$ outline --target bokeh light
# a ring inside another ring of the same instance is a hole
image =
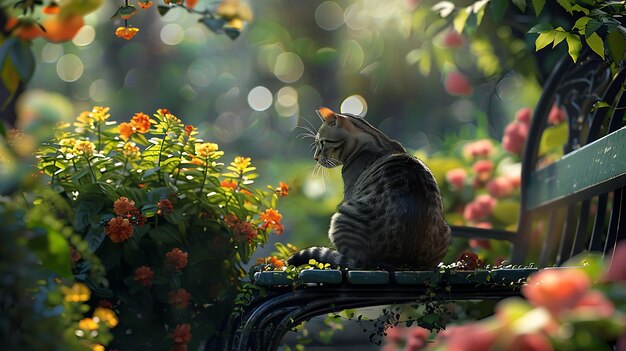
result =
[[[187,70],[187,74],[190,82],[195,85],[199,87],[206,87],[210,85],[215,79],[217,74],[217,70],[214,64],[208,58],[200,57],[202,58],[195,59],[189,66]]]
[[[179,24],[174,23],[170,23],[162,27],[160,33],[160,37],[162,42],[168,45],[176,45],[182,42],[185,36],[185,33],[183,29]]]
[[[256,111],[264,111],[268,109],[272,105],[273,99],[271,91],[267,88],[263,86],[257,86],[250,91],[247,98],[248,103],[250,107]]]
[[[297,54],[290,52],[286,52],[279,55],[276,60],[274,68],[274,73],[279,80],[286,83],[291,83],[295,82],[301,78],[304,72],[304,65],[302,60]]]
[[[90,44],[94,41],[96,32],[95,31],[94,27],[93,27],[89,25],[86,25],[81,28],[73,39],[72,42],[77,46],[86,46]]]
[[[343,10],[340,5],[335,2],[331,1],[326,1],[318,6],[315,12],[315,18],[317,25],[321,28],[325,30],[334,30],[340,27],[344,22],[343,14]]]
[[[276,102],[275,106],[276,110],[280,116],[287,117],[295,115],[298,113],[298,94],[297,90],[292,87],[287,86],[280,89],[277,94]]]
[[[365,99],[360,95],[351,95],[345,99],[342,103],[340,107],[340,113],[347,113],[363,117],[367,112],[367,103]]]
[[[82,76],[84,67],[82,62],[80,58],[73,54],[66,54],[59,59],[57,63],[57,74],[63,81],[68,82],[73,82],[77,80]]]
[[[106,100],[109,98],[111,91],[108,80],[102,79],[97,79],[91,83],[89,90],[89,94],[92,100],[97,102],[101,102]]]
[[[41,58],[43,62],[48,63],[53,63],[58,61],[62,56],[64,52],[62,45],[50,43],[46,43],[43,47],[41,53]]]

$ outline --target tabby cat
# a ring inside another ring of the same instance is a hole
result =
[[[450,242],[450,229],[444,219],[442,201],[437,184],[431,172],[422,162],[408,154],[400,143],[389,138],[363,119],[349,114],[340,114],[323,107],[316,111],[323,121],[315,137],[316,147],[314,158],[322,167],[331,168],[341,164],[344,184],[344,198],[331,219],[328,235],[336,250],[324,247],[313,247],[297,252],[288,259],[288,264],[299,265],[308,263],[310,259],[344,268],[391,267],[408,266],[418,269],[430,269],[436,267],[445,254]]]

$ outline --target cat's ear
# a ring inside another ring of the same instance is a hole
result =
[[[320,107],[316,112],[321,119],[326,123],[332,125],[336,124],[340,126],[343,124],[344,117],[336,113],[330,109],[326,107]]]

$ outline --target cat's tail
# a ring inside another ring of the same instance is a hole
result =
[[[287,263],[289,265],[299,266],[304,264],[308,264],[311,258],[320,263],[329,263],[332,268],[356,268],[357,264],[357,261],[351,258],[345,256],[333,249],[325,247],[309,247],[311,248],[304,249],[294,254],[288,258]]]

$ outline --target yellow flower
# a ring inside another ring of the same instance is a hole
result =
[[[71,288],[64,286],[61,287],[61,291],[64,295],[65,301],[70,302],[82,302],[90,300],[90,290],[85,284],[81,283],[74,283]]]
[[[78,122],[80,122],[84,124],[90,124],[94,121],[93,120],[91,116],[91,112],[89,111],[82,111],[79,116],[76,118]]]
[[[218,145],[214,143],[196,143],[195,146],[195,150],[196,156],[204,158],[206,158],[210,157],[212,153],[218,151]]]
[[[134,142],[128,142],[124,144],[122,153],[126,156],[132,159],[135,158],[139,157],[140,151],[139,146],[138,148]]]
[[[78,154],[83,154],[88,156],[92,154],[95,149],[95,144],[87,140],[78,140],[75,145],[74,147],[74,151]]]
[[[92,351],[105,351],[105,347],[103,345],[99,344],[94,344],[92,347]]]
[[[104,121],[110,117],[110,114],[108,114],[109,108],[107,107],[98,106],[94,106],[90,114],[90,117],[94,120],[100,122]]]
[[[91,318],[84,318],[78,322],[78,326],[80,330],[88,331],[97,330],[98,328],[98,322]]]
[[[59,150],[62,154],[66,155],[67,154],[73,154],[76,143],[76,139],[72,138],[64,138],[59,141],[59,146],[60,146]]]
[[[244,172],[251,164],[251,158],[247,157],[237,156],[231,164],[234,167],[240,172]]]
[[[118,325],[118,320],[114,312],[110,309],[101,307],[97,307],[93,313],[93,317],[98,319],[106,324],[109,328],[113,328]]]

